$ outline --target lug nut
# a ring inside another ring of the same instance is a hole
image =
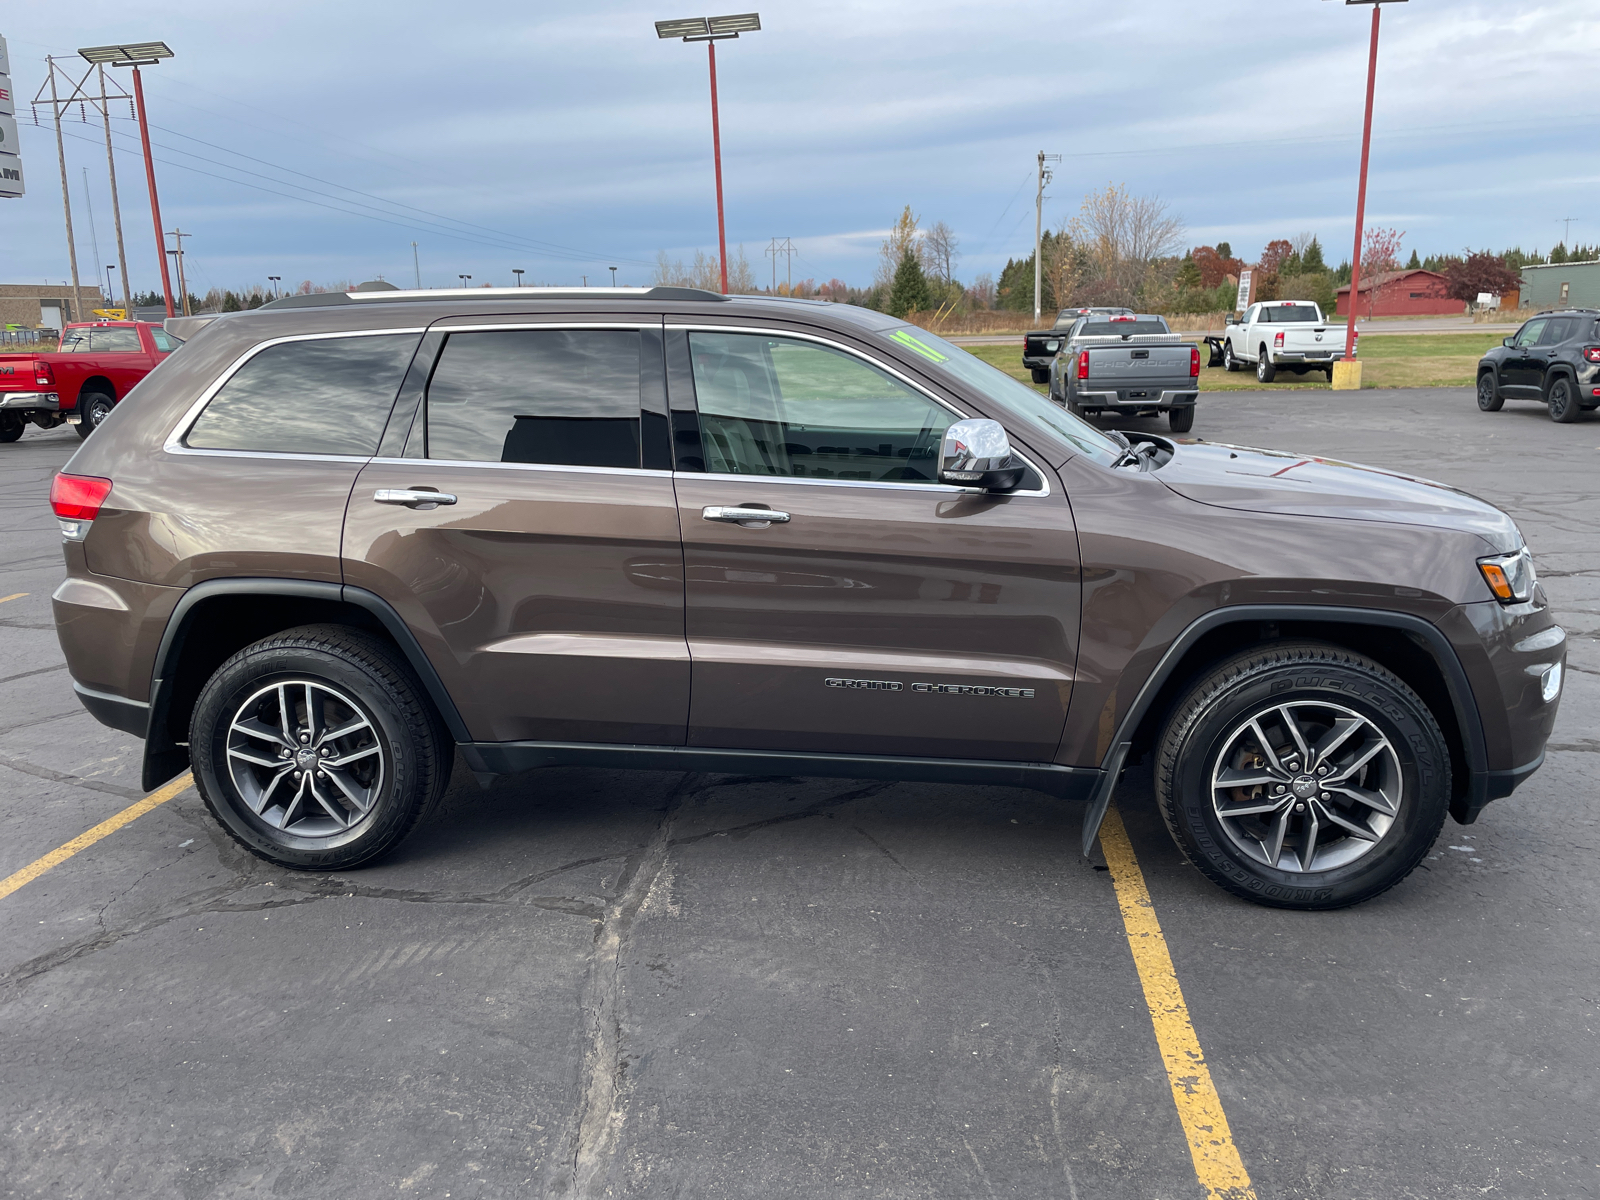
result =
[[[1305,803],[1297,803],[1295,807],[1295,812],[1304,812],[1306,807]]]
[[[308,743],[310,740],[310,736],[307,732],[300,735],[300,741],[303,743]]]
[[[1329,770],[1328,766],[1324,765],[1317,768],[1317,773],[1319,776],[1328,774]]]
[[[319,780],[325,780],[326,778],[325,773],[319,770],[316,774],[316,778]]]
[[[1282,794],[1286,792],[1286,785],[1278,784],[1274,789],[1277,794]]]
[[[1323,792],[1320,796],[1321,800],[1326,802],[1331,800],[1331,796],[1328,792]]]
[[[320,754],[324,757],[330,756],[332,752],[329,747],[321,747]]]
[[[291,751],[286,747],[282,747],[279,752],[281,758],[286,758],[290,757]]]

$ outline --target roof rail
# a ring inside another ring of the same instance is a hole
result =
[[[542,300],[550,299],[627,300],[722,302],[730,298],[725,295],[700,289],[669,286],[656,286],[648,288],[612,287],[575,288],[565,287],[518,287],[421,289],[314,293],[284,297],[261,306],[261,310],[392,302],[505,299]]]

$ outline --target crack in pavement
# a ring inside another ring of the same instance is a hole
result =
[[[129,800],[141,800],[147,793],[141,790],[103,783],[82,777],[37,766],[0,750],[0,767],[5,767],[21,773],[54,782],[66,784],[117,796]],[[13,725],[11,729],[22,728]]]
[[[0,684],[7,683],[35,676],[67,670],[65,662],[53,666],[22,672],[5,677],[0,677]]]

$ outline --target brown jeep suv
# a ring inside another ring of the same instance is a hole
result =
[[[145,738],[145,787],[192,767],[200,793],[229,834],[264,859],[303,870],[347,869],[388,851],[423,819],[445,789],[456,754],[480,778],[557,764],[842,776],[1027,786],[1083,803],[1086,854],[1124,766],[1150,755],[1163,818],[1191,862],[1221,887],[1268,905],[1329,909],[1374,896],[1411,872],[1450,815],[1464,824],[1538,768],[1556,711],[1566,649],[1516,525],[1494,506],[1442,485],[1327,460],[1140,434],[1107,434],[922,328],[850,306],[659,288],[338,293],[294,298],[210,320],[119,404],[53,483],[68,569],[53,606],[77,694],[101,721]]]

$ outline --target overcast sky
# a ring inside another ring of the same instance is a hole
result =
[[[501,3],[124,0],[77,0],[69,6],[5,4],[0,31],[9,40],[29,195],[0,201],[0,282],[63,281],[68,271],[53,128],[32,126],[27,102],[45,80],[44,55],[125,40],[165,39],[177,56],[145,72],[164,222],[185,230],[192,291],[254,283],[412,278],[415,240],[424,287],[490,282],[566,283],[647,282],[658,250],[682,259],[716,246],[705,46],[656,40],[653,19],[696,14],[667,3]],[[1188,245],[1226,240],[1248,260],[1270,239],[1315,231],[1333,264],[1350,255],[1370,8],[1326,0],[1174,0],[952,3],[765,0],[761,31],[718,46],[728,236],[767,280],[769,239],[794,238],[794,277],[870,282],[878,243],[903,205],[957,231],[963,281],[1032,250],[1034,154],[1062,153],[1044,205],[1047,227],[1071,218],[1086,191],[1114,181],[1163,200],[1186,222]],[[1406,230],[1405,251],[1551,247],[1573,216],[1572,241],[1600,242],[1596,155],[1600,105],[1589,83],[1600,54],[1600,5],[1594,0],[1412,0],[1384,5],[1367,221]],[[83,168],[103,265],[116,261],[101,128],[73,115],[64,125],[81,275],[87,284],[95,266]],[[125,235],[135,289],[157,287],[154,243],[134,127],[125,104],[114,110]]]

